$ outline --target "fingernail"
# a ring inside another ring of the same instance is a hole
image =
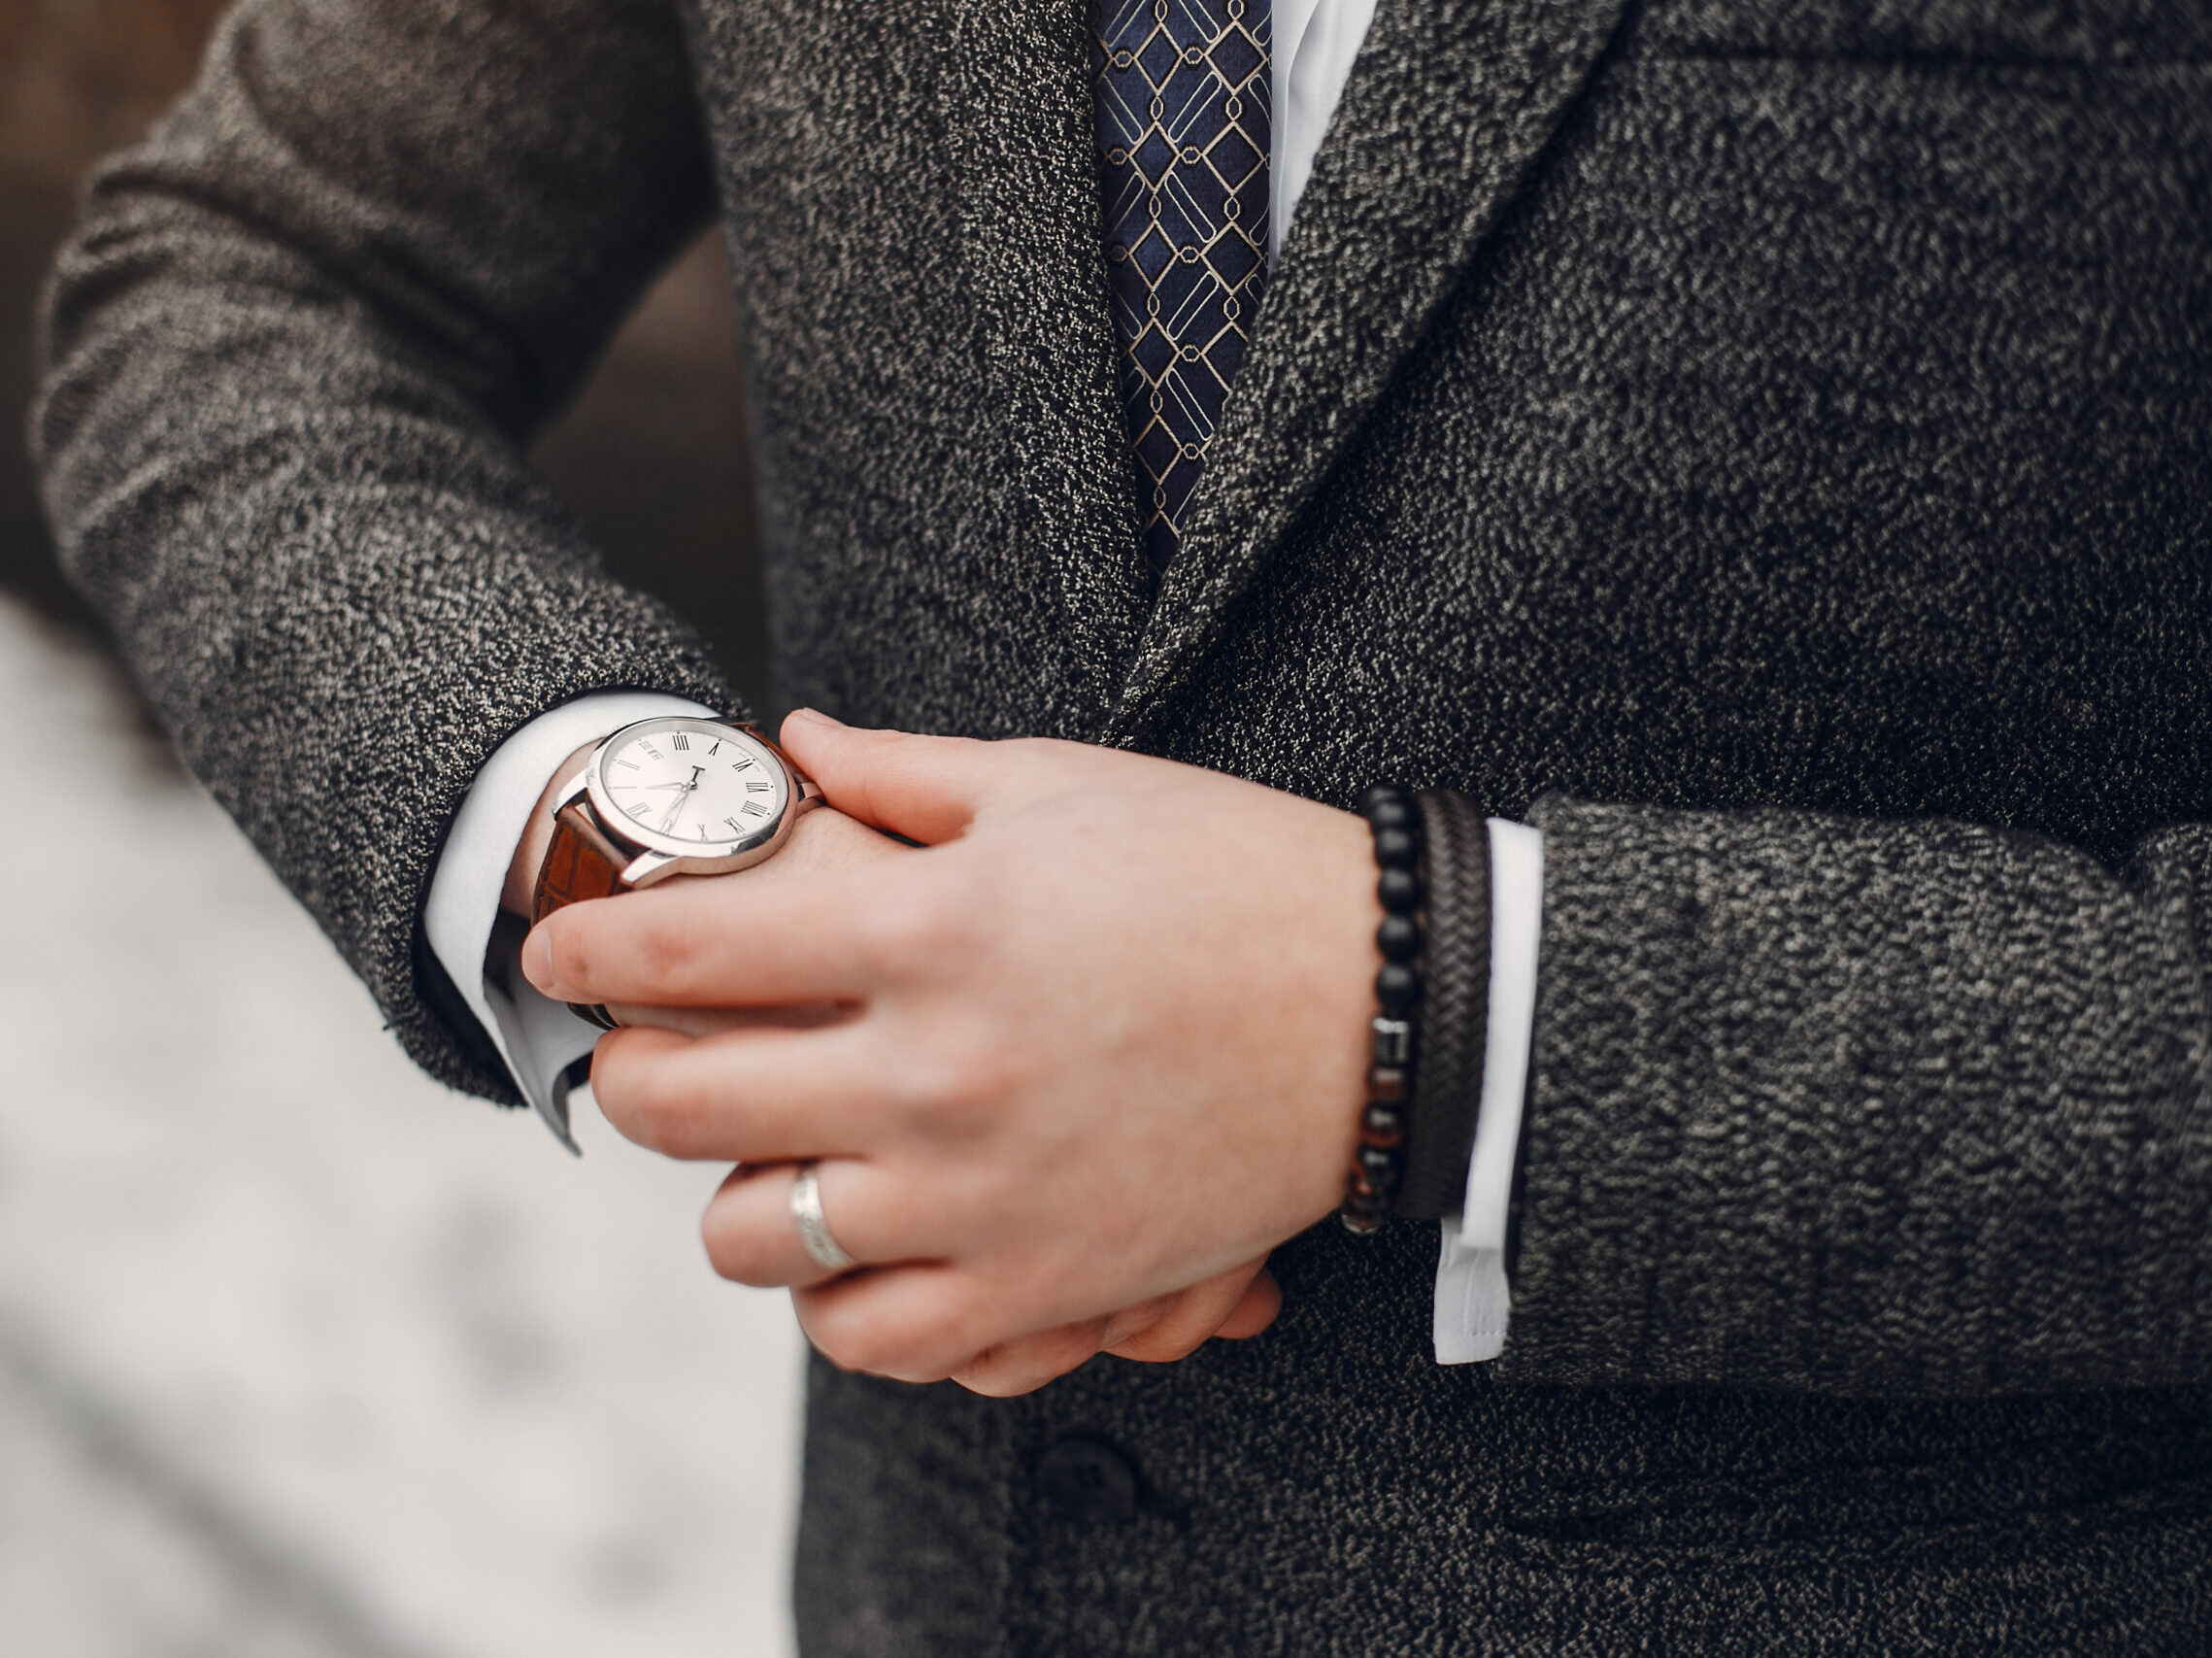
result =
[[[525,977],[540,990],[549,990],[553,976],[553,967],[550,943],[546,938],[542,928],[532,930],[525,939],[520,956],[520,963]]]
[[[843,728],[845,724],[824,713],[810,707],[801,707],[792,711],[788,719]]]

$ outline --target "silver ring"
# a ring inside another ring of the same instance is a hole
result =
[[[840,1272],[855,1267],[858,1263],[835,1241],[827,1226],[820,1194],[816,1164],[811,1162],[803,1166],[789,1196],[789,1212],[808,1255],[819,1266],[827,1271]]]

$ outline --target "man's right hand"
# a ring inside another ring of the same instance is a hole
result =
[[[1188,1356],[1211,1337],[1243,1338],[1270,1325],[1280,1305],[1280,1291],[1257,1260],[1209,1280],[1104,1317],[1023,1337],[975,1356],[954,1378],[976,1392],[1000,1396],[1029,1392],[1081,1366],[1102,1351],[1144,1362],[1171,1362]],[[778,857],[728,875],[673,877],[669,885],[722,880],[763,882],[811,878],[911,853],[915,850],[824,803],[801,815]],[[613,1004],[608,1010],[621,1025],[656,1028],[698,1038],[751,1026],[831,1023],[842,1015],[838,1007],[677,1008]],[[593,742],[574,751],[551,778],[530,816],[502,888],[502,906],[527,918],[552,833],[551,803],[597,745]],[[782,1171],[739,1168],[729,1178],[785,1177]]]
[[[792,828],[790,837],[775,858],[729,876],[670,876],[664,886],[728,879],[767,882],[833,873],[913,850],[823,803],[800,814]],[[551,843],[553,826],[551,807],[563,785],[576,775],[597,745],[596,741],[578,748],[555,769],[531,811],[502,885],[501,909],[530,920],[538,875]],[[622,1025],[652,1026],[696,1036],[755,1024],[818,1023],[834,1010],[670,1008],[631,1007],[614,1003],[608,1010]]]

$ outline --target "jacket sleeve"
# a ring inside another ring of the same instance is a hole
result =
[[[100,170],[50,286],[42,339],[48,368],[31,440],[67,569],[107,619],[190,764],[361,974],[407,1051],[447,1083],[512,1100],[496,1058],[436,1007],[445,980],[419,939],[419,908],[442,834],[478,767],[510,730],[563,699],[603,687],[659,690],[736,706],[702,644],[664,608],[610,579],[525,459],[528,438],[562,404],[625,309],[710,211],[709,165],[676,19],[655,0],[250,0],[220,28],[197,85],[143,144]]]
[[[1946,822],[1865,822],[1777,811],[1707,814],[1550,799],[1533,812],[1546,842],[1544,914],[1512,1318],[1500,1380],[1705,1385],[1899,1397],[2205,1383],[2212,1375],[2212,1008],[2204,973],[2212,828],[2183,827],[2151,835],[2123,874],[2069,847],[2026,835]]]

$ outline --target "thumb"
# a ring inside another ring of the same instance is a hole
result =
[[[876,829],[929,846],[958,837],[965,831],[1003,766],[998,745],[976,740],[848,727],[812,709],[797,709],[786,719],[778,740],[794,762],[820,786],[831,806]]]

